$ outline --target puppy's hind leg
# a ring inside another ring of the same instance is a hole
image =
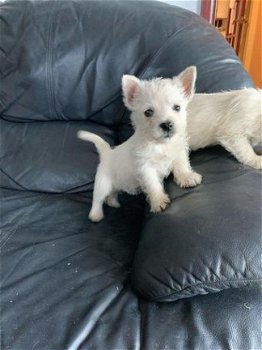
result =
[[[225,149],[232,153],[237,159],[240,162],[256,169],[262,169],[262,157],[261,155],[257,155],[246,137],[243,136],[237,137],[236,136],[231,139],[222,140],[220,141],[221,145],[225,147]]]
[[[98,168],[96,176],[94,189],[92,207],[89,214],[89,219],[94,222],[97,222],[103,219],[104,216],[103,211],[103,204],[105,200],[110,194],[112,190],[112,184],[111,180],[108,176],[103,174],[101,170]]]
[[[112,193],[107,197],[106,202],[110,207],[119,208],[120,206],[120,204],[118,200],[117,192],[114,192]]]

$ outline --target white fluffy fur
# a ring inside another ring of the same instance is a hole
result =
[[[92,207],[88,217],[93,221],[100,221],[103,217],[103,204],[105,200],[111,206],[118,207],[117,192],[122,191],[134,194],[141,190],[146,194],[150,204],[152,212],[158,212],[166,208],[170,200],[163,187],[163,179],[173,172],[176,182],[182,187],[195,186],[201,182],[201,176],[192,170],[189,161],[186,128],[186,108],[193,95],[196,76],[196,67],[189,67],[177,77],[170,79],[155,79],[148,81],[143,81],[133,76],[123,76],[122,83],[124,102],[131,111],[131,118],[135,131],[134,135],[125,142],[113,149],[102,139],[98,136],[84,131],[78,133],[79,138],[95,143],[100,155],[100,162],[96,174]],[[160,124],[168,121],[173,124],[175,131],[174,135],[167,137]],[[144,112],[151,108],[155,113],[150,117],[145,117]],[[173,109],[174,105],[179,105],[181,109],[177,111]]]
[[[194,150],[212,145],[220,144],[234,155],[239,161],[256,169],[262,169],[262,156],[255,153],[252,147],[262,141],[262,90],[251,89],[247,89],[225,92],[210,94],[195,94],[188,107],[188,124],[187,128],[188,132],[190,149]]]

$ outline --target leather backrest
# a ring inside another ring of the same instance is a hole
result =
[[[108,125],[127,124],[129,114],[125,112],[121,95],[121,76],[125,73],[134,74],[143,78],[158,76],[166,77],[175,75],[191,64],[197,65],[198,71],[197,90],[206,92],[237,88],[253,85],[231,48],[215,30],[197,15],[182,9],[155,1],[106,1],[9,1],[1,5],[1,77],[0,110],[2,117],[10,121],[55,120],[89,120]]]

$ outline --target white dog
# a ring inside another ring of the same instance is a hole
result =
[[[131,118],[135,131],[132,137],[122,144],[112,149],[100,136],[84,131],[79,131],[78,138],[93,142],[96,146],[100,156],[100,163],[97,170],[95,181],[92,207],[88,217],[93,221],[100,221],[103,217],[103,202],[107,201],[108,206],[119,207],[117,196],[118,191],[124,191],[130,194],[135,194],[141,190],[146,194],[150,204],[152,212],[158,212],[166,208],[170,200],[163,187],[163,179],[173,172],[177,184],[182,187],[191,187],[201,183],[202,177],[191,169],[189,161],[186,128],[186,107],[193,96],[196,76],[196,67],[190,67],[172,79],[155,79],[148,81],[140,80],[132,75],[124,75],[122,79],[122,87],[125,106],[131,110]]]
[[[247,89],[210,94],[195,94],[188,107],[188,119],[187,128],[189,139],[189,144],[191,151],[208,146],[219,144],[234,155],[239,161],[256,169],[262,169],[262,156],[255,153],[252,147],[262,141],[262,90],[251,89]]]

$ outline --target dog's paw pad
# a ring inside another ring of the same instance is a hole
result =
[[[202,175],[199,174],[195,172],[190,172],[186,174],[177,179],[177,183],[181,188],[194,187],[198,185],[202,182]]]
[[[170,203],[170,199],[167,194],[163,194],[159,199],[152,202],[151,200],[151,212],[156,213],[163,211],[167,208]]]

